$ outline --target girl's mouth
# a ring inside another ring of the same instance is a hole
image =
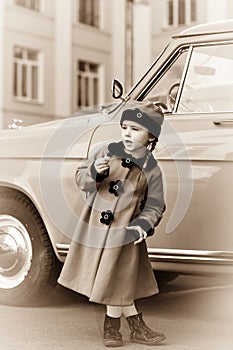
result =
[[[128,140],[125,140],[125,143],[127,146],[131,146],[132,145],[132,141]]]

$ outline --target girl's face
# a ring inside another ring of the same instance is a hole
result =
[[[126,151],[129,153],[133,153],[140,156],[140,155],[143,156],[142,152],[146,153],[145,152],[145,148],[148,146],[149,142],[153,141],[154,137],[149,134],[148,130],[139,124],[135,122],[125,120],[122,125],[122,130],[121,134],[123,143]]]

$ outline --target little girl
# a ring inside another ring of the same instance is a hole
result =
[[[163,117],[161,113],[147,108],[141,103],[135,108],[124,109],[120,120],[122,141],[102,146],[94,151],[88,160],[84,161],[77,170],[76,177],[77,184],[82,194],[79,204],[80,211],[76,232],[73,239],[58,282],[66,287],[88,296],[90,301],[106,305],[106,313],[104,323],[104,345],[110,347],[123,346],[122,335],[120,331],[120,319],[122,315],[126,317],[131,331],[131,342],[149,345],[160,344],[166,337],[162,334],[152,330],[143,322],[142,313],[138,313],[134,301],[158,293],[158,288],[147,253],[146,238],[154,233],[154,227],[158,225],[165,209],[161,171],[152,153],[160,134]]]

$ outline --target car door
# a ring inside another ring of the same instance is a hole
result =
[[[165,74],[144,98],[154,101],[161,100],[167,104],[168,109],[165,113],[165,119],[162,134],[155,153],[164,174],[167,203],[167,210],[155,236],[151,239],[150,246],[161,248],[212,251],[233,251],[233,237],[232,233],[233,223],[231,205],[231,200],[233,193],[233,186],[230,180],[232,176],[233,146],[233,53],[233,43],[201,44],[191,46],[179,51],[179,55]]]

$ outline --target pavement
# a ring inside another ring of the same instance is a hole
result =
[[[145,320],[150,327],[166,334],[167,338],[163,345],[148,348],[180,350],[233,350],[233,281],[229,279],[202,277],[191,277],[181,276],[174,281],[161,287],[161,294],[137,301],[138,310],[143,312]],[[48,304],[42,307],[18,307],[0,306],[0,350],[101,350],[105,349],[102,340],[102,330],[105,306],[90,303],[86,297],[77,294],[62,287],[58,286],[55,290]],[[124,349],[130,350],[149,349],[145,346],[129,342],[129,330],[126,320],[122,319],[122,330],[124,342]]]

